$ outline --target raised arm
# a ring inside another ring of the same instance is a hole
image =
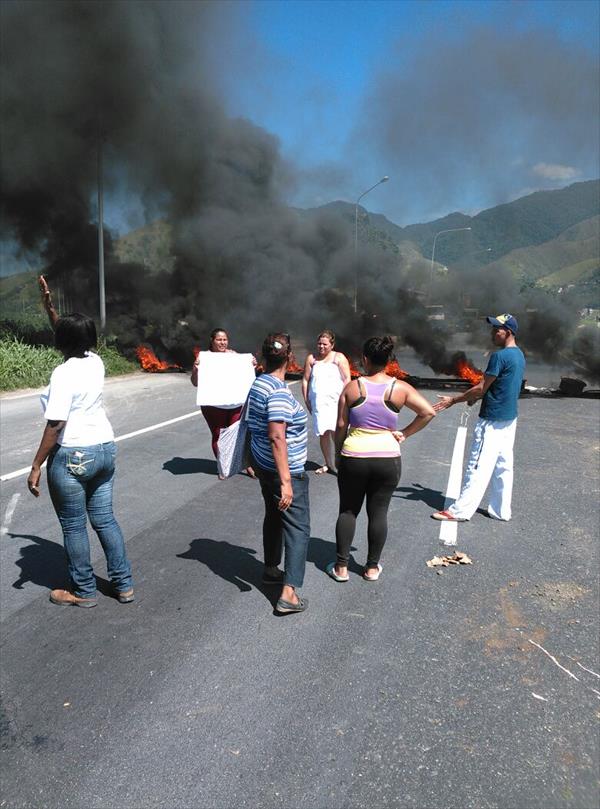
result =
[[[38,279],[38,283],[40,290],[42,299],[42,303],[47,314],[52,328],[54,330],[56,326],[59,316],[54,307],[50,290],[46,281],[43,275],[40,275]]]

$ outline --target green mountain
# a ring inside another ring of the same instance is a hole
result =
[[[152,272],[158,272],[162,270],[172,271],[175,259],[171,253],[171,228],[165,220],[159,220],[146,226],[135,230],[114,241],[114,253],[121,263],[131,262],[141,264],[146,267]]]
[[[460,213],[453,213],[432,222],[401,227],[379,214],[371,214],[359,207],[359,239],[382,244],[397,243],[399,257],[404,257],[409,276],[417,270],[423,284],[428,274],[435,235],[445,230],[470,227],[472,231],[458,232],[450,238],[437,239],[434,264],[439,272],[444,265],[452,268],[486,266],[486,270],[500,267],[508,269],[524,284],[534,284],[554,290],[567,286],[582,287],[587,305],[592,306],[600,291],[600,180],[576,183],[564,189],[537,192],[516,200],[481,212],[473,217]],[[326,209],[337,213],[354,228],[354,204],[338,201],[311,211]]]
[[[438,271],[444,265],[452,268],[485,266],[491,270],[498,267],[510,270],[522,283],[556,290],[566,286],[581,289],[587,306],[595,305],[600,288],[600,180],[576,183],[560,190],[536,192],[512,202],[485,210],[473,217],[457,212],[431,222],[400,227],[380,214],[372,214],[362,207],[358,208],[358,241],[396,256],[405,281],[416,288],[422,288],[429,276],[431,252],[435,234],[443,230],[468,227],[472,230],[437,240],[435,258]],[[120,261],[142,264],[154,272],[173,269],[174,258],[171,252],[171,230],[167,221],[159,220],[117,239],[114,244],[115,254]],[[38,311],[36,286],[30,271],[0,279],[3,318],[12,318]],[[315,209],[295,209],[300,217],[313,217],[326,212],[341,219],[349,230],[352,240],[355,232],[355,207],[352,203],[337,201]]]
[[[592,275],[594,270],[600,269],[600,216],[595,216],[566,229],[555,238],[539,245],[513,250],[487,266],[491,267],[500,266],[508,269],[516,276],[525,279],[538,281],[544,286],[552,287],[584,280]]]
[[[517,249],[541,244],[556,238],[571,227],[596,216],[600,211],[600,179],[573,184],[563,189],[536,192],[508,203],[485,210],[473,217],[457,212],[431,222],[400,227],[380,214],[368,214],[371,229],[384,234],[397,244],[407,241],[413,244],[425,258],[431,257],[434,236],[442,230],[471,227],[471,233],[462,233],[451,238],[437,239],[435,256],[439,263],[449,265],[466,259],[490,248],[495,258]],[[331,210],[354,222],[354,204],[338,201],[314,210]]]

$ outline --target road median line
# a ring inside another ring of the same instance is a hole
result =
[[[190,413],[137,430],[115,437],[115,442],[118,442],[174,424],[190,418],[199,415],[200,409]],[[32,466],[28,466],[0,476],[0,482],[4,482],[21,476],[29,473]]]

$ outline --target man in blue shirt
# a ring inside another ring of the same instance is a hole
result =
[[[491,355],[482,381],[459,396],[439,396],[440,401],[434,405],[434,411],[439,412],[457,403],[464,402],[471,404],[478,399],[482,399],[479,417],[475,426],[469,459],[460,495],[453,505],[446,510],[435,512],[432,516],[435,520],[450,521],[467,521],[475,513],[491,480],[491,488],[488,513],[491,518],[510,521],[513,480],[513,450],[517,421],[518,402],[525,366],[525,358],[515,339],[518,329],[517,319],[509,313],[485,318],[492,326],[492,340],[499,350]]]

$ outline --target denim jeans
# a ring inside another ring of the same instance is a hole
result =
[[[308,490],[310,486],[307,473],[292,473],[291,478],[294,499],[288,509],[282,511],[278,509],[281,485],[278,473],[265,470],[255,465],[254,468],[259,479],[265,506],[265,515],[263,525],[264,566],[273,567],[280,564],[282,556],[282,548],[285,547],[284,584],[299,588],[303,585],[310,532],[310,520]]]
[[[112,442],[84,447],[59,447],[50,454],[47,470],[49,493],[63,531],[65,549],[74,594],[81,598],[94,598],[96,593],[96,583],[90,559],[90,547],[87,529],[87,516],[98,536],[106,557],[108,576],[116,592],[124,592],[132,588],[131,568],[126,553],[122,532],[113,514],[112,497],[115,469],[116,445]]]

